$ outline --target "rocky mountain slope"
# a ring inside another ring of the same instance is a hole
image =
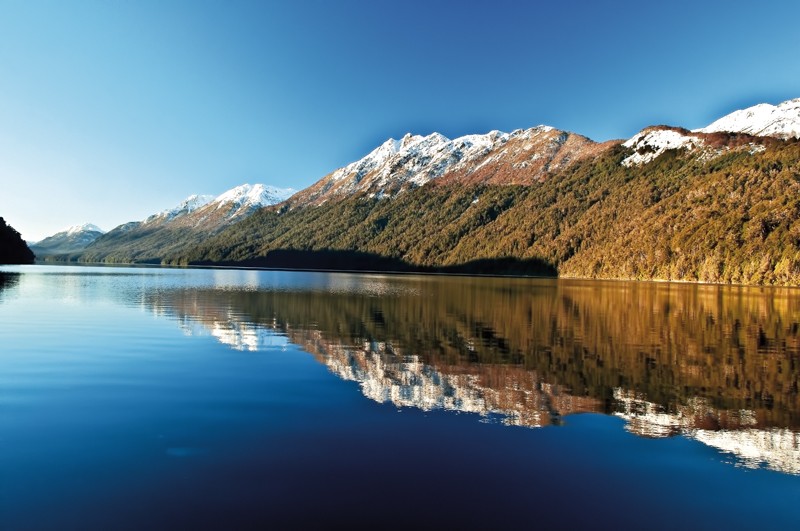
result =
[[[580,160],[597,154],[611,144],[598,144],[583,136],[558,130],[548,126],[539,126],[534,128],[507,133],[494,131],[484,134],[468,135],[451,140],[438,133],[424,136],[406,134],[401,140],[390,139],[363,158],[331,173],[310,187],[296,194],[289,203],[293,207],[315,205],[360,194],[378,198],[391,197],[404,190],[419,187],[434,180],[438,183],[459,182],[465,184],[534,184]]]

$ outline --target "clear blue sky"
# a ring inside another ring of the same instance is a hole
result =
[[[782,1],[438,1],[294,1],[0,0],[0,214],[30,241],[87,220],[107,229],[174,205],[192,193],[217,194],[248,181],[302,189],[338,167],[359,158],[387,138],[438,131],[449,137],[547,124],[601,140],[630,137],[646,125],[663,123],[698,128],[739,107],[800,97],[800,1]]]

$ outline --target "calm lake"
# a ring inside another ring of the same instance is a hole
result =
[[[44,266],[1,266],[0,271],[0,529],[315,528],[482,528],[769,529],[800,528],[800,290],[643,283],[198,269]]]

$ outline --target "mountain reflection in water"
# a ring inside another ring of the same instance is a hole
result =
[[[601,412],[626,418],[628,431],[648,438],[684,434],[730,455],[737,466],[762,467],[800,475],[800,400],[797,389],[800,370],[800,299],[793,290],[668,284],[411,277],[387,278],[363,277],[367,290],[357,281],[347,289],[224,289],[164,290],[148,296],[144,304],[179,321],[187,333],[209,333],[238,350],[261,350],[292,342],[302,347],[341,378],[358,382],[367,398],[399,406],[467,412],[510,425],[536,427],[559,424],[566,415],[582,412]]]
[[[10,288],[17,284],[19,280],[19,273],[14,273],[0,272],[0,300],[2,300],[3,292],[6,288]]]

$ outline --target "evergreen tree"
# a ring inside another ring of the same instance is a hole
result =
[[[0,263],[5,264],[30,264],[34,262],[35,256],[21,236],[13,227],[7,225],[4,219],[0,216]]]

